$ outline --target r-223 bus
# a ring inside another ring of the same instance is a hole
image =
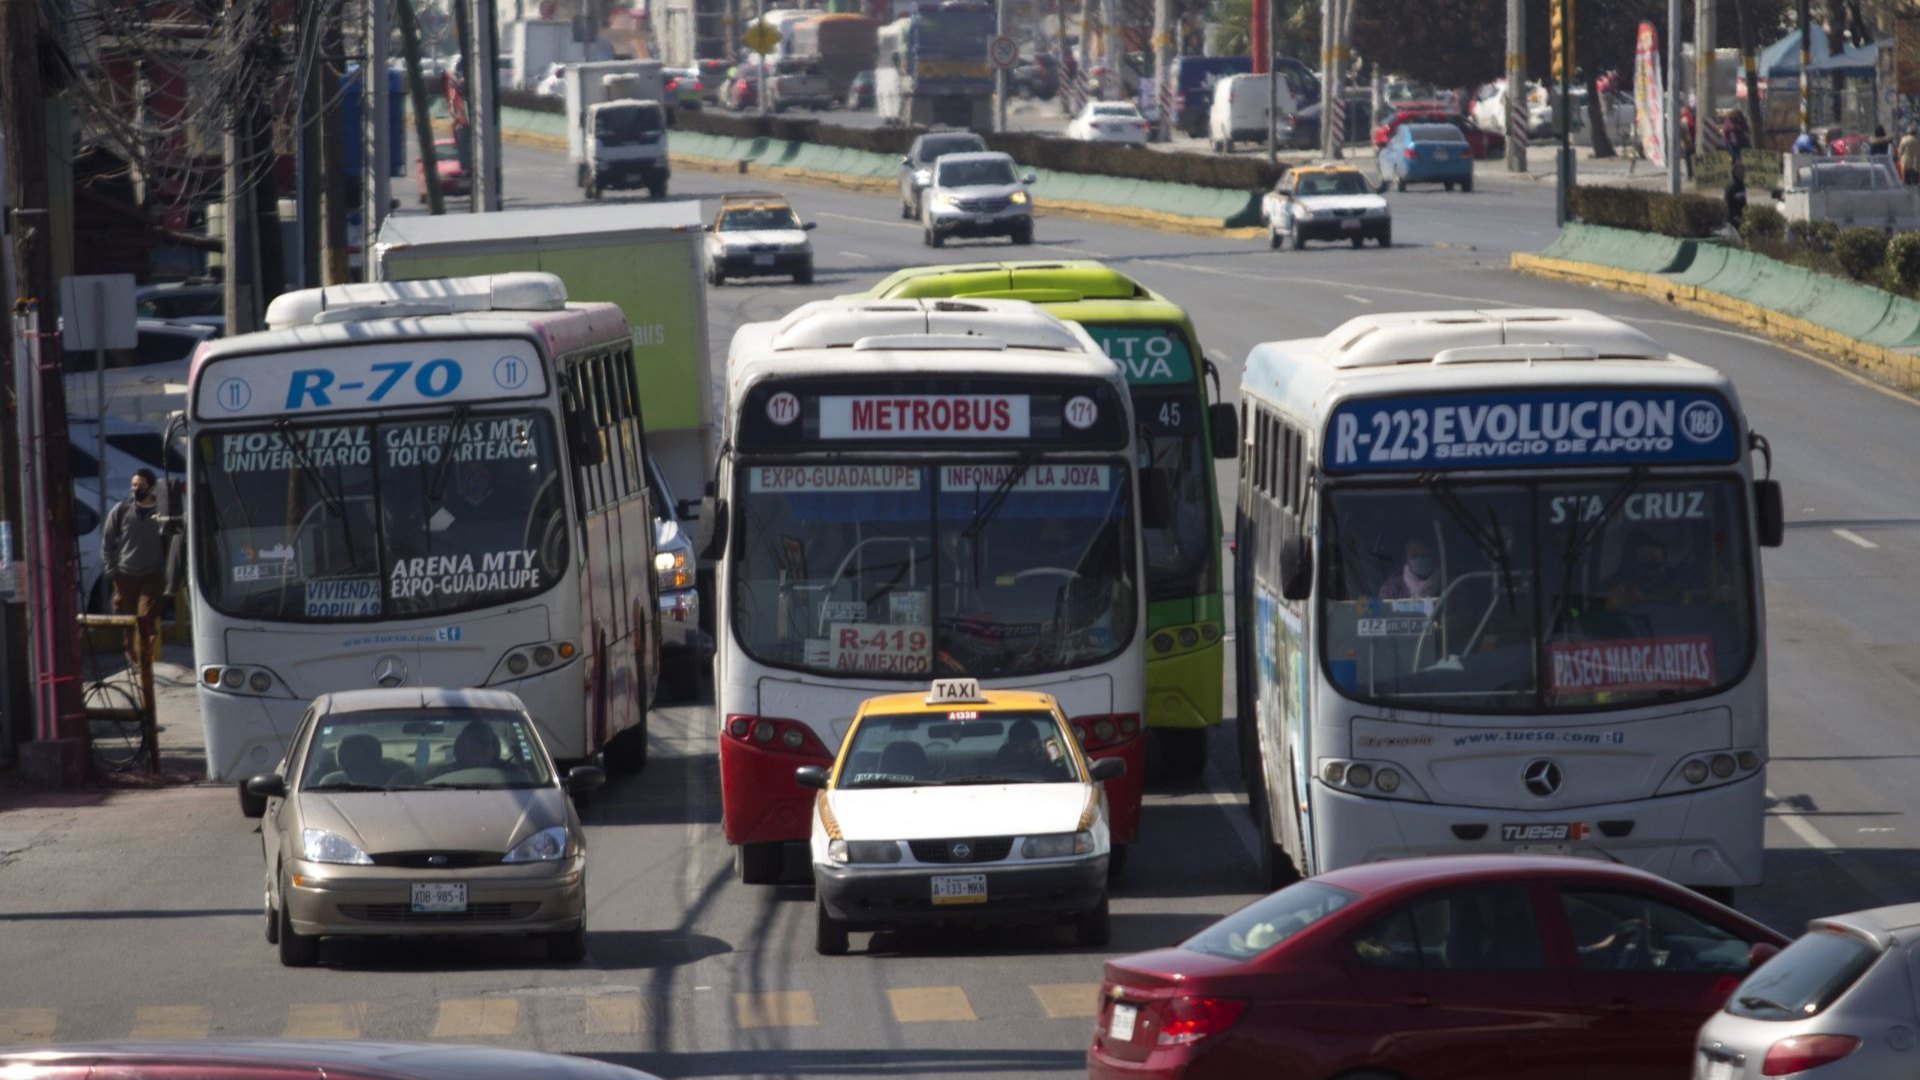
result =
[[[524,700],[556,757],[580,761],[606,749],[609,766],[636,769],[645,759],[645,720],[657,669],[652,532],[639,404],[626,321],[614,304],[567,304],[560,279],[541,273],[303,290],[277,298],[268,311],[269,330],[209,343],[189,375],[192,620],[211,779],[240,781],[275,768],[311,699],[334,690],[376,687],[488,687],[511,690]],[[261,806],[242,790],[243,808],[256,814]]]
[[[1777,482],[1754,479],[1750,456],[1767,445],[1749,427],[1728,378],[1620,323],[1584,311],[1404,313],[1351,320],[1323,338],[1261,344],[1250,354],[1242,387],[1245,448],[1238,506],[1238,691],[1247,777],[1274,881],[1400,855],[1522,851],[1577,852],[1633,865],[1723,896],[1760,881],[1768,710],[1759,548],[1781,543],[1782,513]]]
[[[701,517],[707,558],[718,560],[716,684],[723,825],[742,881],[767,884],[779,876],[785,845],[807,841],[817,793],[794,781],[797,766],[829,764],[862,700],[946,677],[973,677],[984,685],[1048,692],[1058,700],[1091,757],[1126,759],[1127,774],[1104,785],[1113,837],[1123,845],[1139,830],[1145,610],[1134,426],[1124,377],[1087,334],[1020,301],[855,300],[808,303],[778,323],[751,324],[738,330],[729,356],[727,438],[716,489]],[[1007,821],[951,822],[948,833],[926,837],[943,862],[987,859]],[[926,761],[860,766],[893,774],[891,782],[991,783],[934,749]]]

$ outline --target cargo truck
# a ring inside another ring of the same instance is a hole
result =
[[[913,126],[943,125],[990,131],[993,82],[986,47],[995,27],[993,6],[966,0],[945,3],[920,3],[912,13],[879,30],[875,78],[877,111],[886,123]]]
[[[834,101],[845,101],[854,78],[861,72],[872,70],[876,63],[878,23],[866,15],[847,13],[830,13],[801,21],[794,26],[789,48],[791,56],[809,64],[826,78],[828,93]]]
[[[593,106],[617,99],[660,102],[665,98],[663,64],[657,60],[624,60],[581,63],[567,66],[563,73],[569,158],[576,169],[576,184],[585,187],[590,169],[591,142],[589,123]]]

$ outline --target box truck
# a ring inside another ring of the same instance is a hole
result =
[[[593,106],[619,99],[659,102],[665,99],[663,64],[657,60],[620,60],[568,64],[563,73],[569,158],[576,168],[576,184],[585,187],[589,173],[591,143],[589,123]]]

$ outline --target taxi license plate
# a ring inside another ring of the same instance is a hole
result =
[[[1346,219],[1341,222],[1341,226],[1344,230],[1353,231],[1358,230],[1361,226],[1361,222],[1357,219]]]
[[[754,256],[754,266],[773,266],[775,263],[775,257],[770,254],[760,254]]]
[[[1136,1024],[1138,1010],[1136,1006],[1116,1003],[1108,1026],[1108,1037],[1114,1041],[1127,1042],[1132,1040]]]
[[[458,913],[467,911],[467,883],[413,883],[411,910],[416,913]]]
[[[1703,1080],[1732,1080],[1734,1074],[1732,1062],[1727,1061],[1708,1060],[1704,1071]]]
[[[931,879],[931,900],[934,905],[979,904],[987,902],[987,880],[985,874],[936,876]]]

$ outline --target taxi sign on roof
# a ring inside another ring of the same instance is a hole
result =
[[[930,705],[960,703],[981,703],[987,700],[980,691],[977,679],[972,678],[934,679],[924,703]]]

